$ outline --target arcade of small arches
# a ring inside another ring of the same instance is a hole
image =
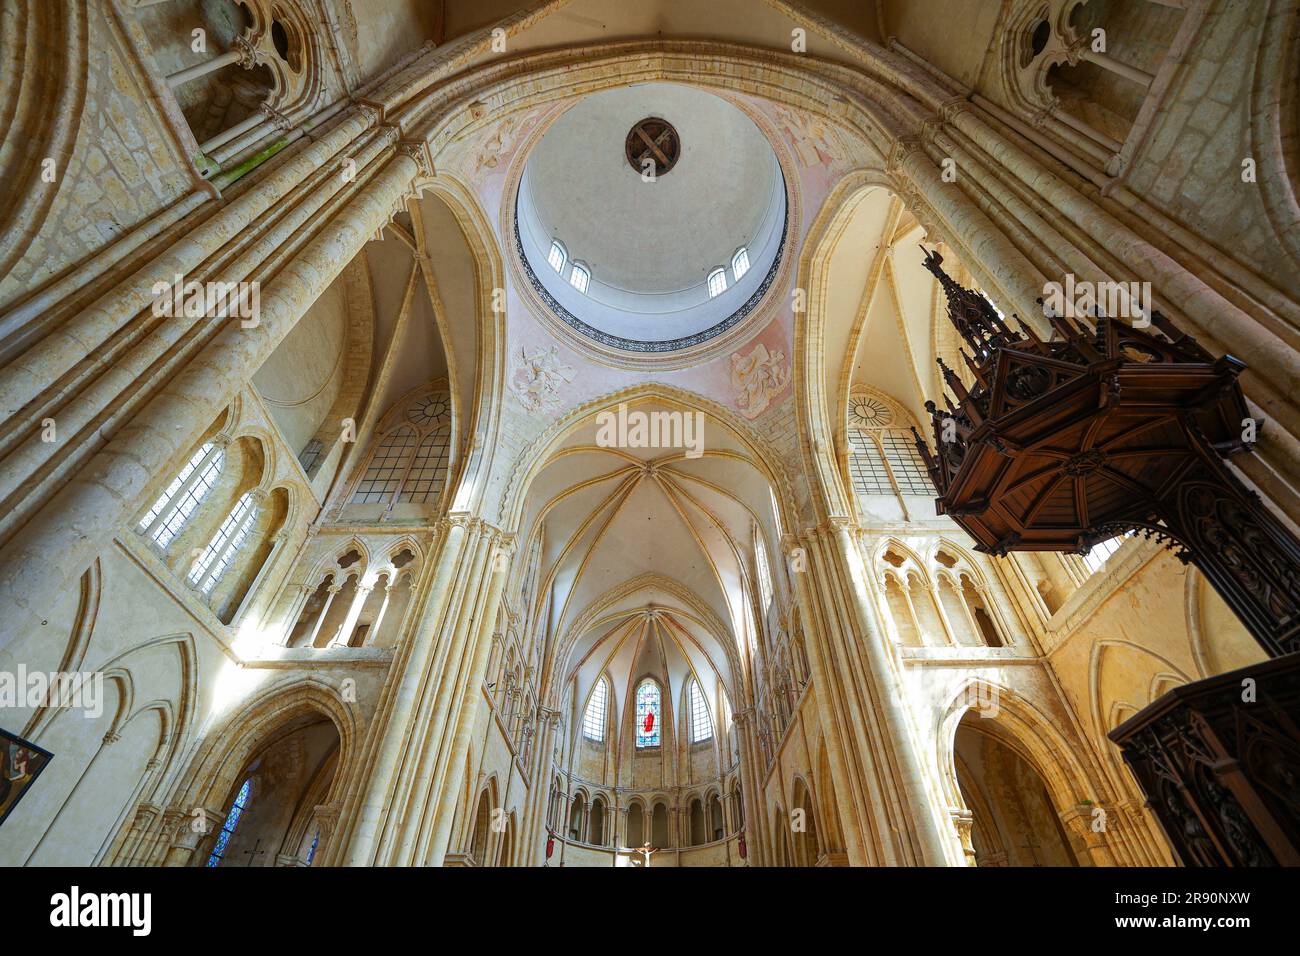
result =
[[[953,279],[1030,322],[1043,279],[1067,270],[1150,282],[1178,326],[1250,363],[1246,394],[1271,424],[1243,476],[1290,522],[1299,516],[1296,413],[1287,391],[1300,315],[1293,190],[1277,185],[1222,202],[1205,168],[1238,165],[1231,136],[1272,136],[1218,62],[1228,37],[1251,37],[1251,71],[1267,89],[1288,62],[1247,4],[1019,0],[935,22],[933,0],[874,0],[852,14],[829,2],[652,0],[664,29],[647,37],[627,5],[607,0],[542,0],[488,21],[472,2],[201,0],[81,3],[18,4],[43,23],[49,61],[82,78],[78,108],[31,120],[34,150],[73,157],[55,190],[22,180],[26,212],[1,202],[0,397],[15,411],[0,428],[1,667],[104,672],[106,702],[96,718],[38,704],[5,709],[4,730],[57,756],[3,819],[0,864],[207,866],[1168,866],[1177,860],[1108,733],[1170,689],[1261,660],[1261,652],[1204,578],[1152,539],[1124,534],[1082,553],[984,553],[935,507],[935,487],[911,436],[930,400],[971,375],[921,250],[939,250]],[[147,291],[156,270],[261,284],[261,323],[253,329],[151,315]],[[702,420],[701,449],[603,442],[600,416],[622,409]],[[681,134],[671,171],[644,183],[626,158],[624,114],[659,117]],[[626,214],[594,226],[561,206],[591,183],[564,178],[579,160],[592,176],[627,177]],[[731,118],[711,145],[696,137],[696,109]],[[79,129],[104,115],[120,144],[89,147]],[[1291,183],[1295,141],[1259,145]],[[1200,100],[1217,104],[1208,129],[1185,119]],[[1081,41],[1100,27],[1116,40],[1104,55]],[[27,64],[16,90],[52,82]],[[788,51],[793,28],[807,31],[807,54]],[[72,27],[100,54],[79,60]],[[760,143],[733,169],[718,157]],[[35,437],[52,415],[61,442]],[[601,335],[558,320],[561,306]],[[1295,4],[1263,3],[1295,24]]]

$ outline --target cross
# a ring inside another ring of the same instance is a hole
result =
[[[1042,845],[1033,841],[1033,835],[1029,834],[1027,843],[1019,845],[1023,848],[1029,850],[1034,866],[1042,866],[1036,853],[1034,852],[1035,848],[1041,848]]]
[[[649,867],[650,863],[650,856],[658,850],[652,847],[648,842],[640,848],[633,849],[633,852],[642,854],[643,858],[642,866]]]
[[[638,126],[636,130],[637,135],[648,149],[642,151],[638,158],[642,166],[653,151],[660,164],[669,165],[669,159],[660,147],[670,133],[670,129],[664,129],[653,141],[642,127]]]
[[[257,848],[260,846],[260,837],[255,842],[254,846],[251,850],[242,851],[250,858],[246,864],[247,867],[251,867],[254,856],[263,854],[266,851],[261,851]]]

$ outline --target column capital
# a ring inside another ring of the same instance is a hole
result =
[[[231,52],[239,54],[235,64],[246,70],[250,70],[265,61],[265,54],[256,48],[250,40],[242,36],[235,38],[231,48]]]
[[[1106,834],[1112,806],[1099,803],[1082,803],[1058,813],[1062,823],[1090,849],[1106,846]]]
[[[398,151],[414,160],[419,168],[419,174],[426,177],[431,177],[435,175],[435,168],[428,142],[423,139],[399,139],[397,145]]]

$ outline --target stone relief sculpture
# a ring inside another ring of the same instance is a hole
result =
[[[764,344],[758,342],[747,356],[737,352],[731,355],[731,383],[736,396],[736,404],[746,418],[755,418],[769,407],[772,401],[790,381],[790,370],[782,351],[769,352]]]
[[[561,361],[557,349],[553,346],[548,349],[523,347],[520,351],[519,362],[512,374],[510,382],[512,389],[528,411],[538,411],[553,408],[560,404],[560,387],[574,380],[575,370]]]

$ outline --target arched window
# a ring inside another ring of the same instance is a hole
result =
[[[450,427],[444,426],[426,438],[420,445],[414,457],[408,476],[404,482],[397,500],[401,502],[424,503],[437,500],[445,484],[449,457]]]
[[[180,531],[199,504],[215,484],[224,463],[224,450],[208,441],[194,454],[140,522],[138,530],[146,534],[161,548],[165,549]]]
[[[717,267],[710,272],[708,276],[708,292],[710,298],[714,298],[726,290],[727,284],[725,269],[721,267]]]
[[[934,495],[934,489],[923,461],[912,437],[908,434],[896,429],[884,431],[880,436],[886,460],[902,493],[916,495]]]
[[[258,509],[253,500],[252,491],[243,494],[190,570],[188,578],[190,584],[198,587],[203,594],[209,594],[245,541],[257,516]]]
[[[656,747],[660,745],[660,729],[661,701],[659,685],[653,680],[647,678],[638,686],[636,694],[636,748]]]
[[[593,802],[590,814],[588,843],[600,846],[605,845],[605,808],[604,801],[598,796]]]
[[[567,253],[563,245],[557,240],[553,240],[548,254],[548,263],[557,273],[561,272],[567,259]]]
[[[746,274],[750,267],[749,259],[746,247],[741,247],[734,255],[732,261],[732,266],[734,279],[738,281]]]
[[[586,807],[585,796],[580,793],[575,796],[570,809],[569,830],[569,838],[576,842],[581,842]]]
[[[216,867],[220,865],[229,842],[247,806],[250,794],[251,778],[244,782],[236,797],[218,836],[207,862],[206,867]]]
[[[690,713],[691,743],[698,743],[711,739],[713,735],[712,725],[705,699],[697,681],[692,680],[689,693]]]
[[[1090,573],[1095,573],[1100,570],[1113,554],[1117,552],[1122,544],[1125,536],[1118,536],[1096,543],[1083,557],[1083,561]]]
[[[902,412],[881,398],[868,394],[854,394],[851,398],[847,434],[849,449],[849,474],[855,493],[861,495],[901,494],[930,496],[935,493],[926,468],[909,430],[903,427]]]
[[[855,493],[862,495],[881,494],[891,494],[893,490],[890,483],[883,456],[874,441],[864,433],[850,429],[847,434],[850,451],[849,465],[850,475]]]
[[[758,581],[762,610],[764,614],[769,610],[772,599],[772,579],[765,546],[761,533],[757,533],[755,539],[755,554],[758,577]]]
[[[415,450],[416,434],[411,428],[401,427],[385,435],[380,441],[363,476],[350,501],[358,504],[387,502],[391,500],[399,485]]]
[[[470,852],[476,862],[480,865],[486,865],[489,840],[489,829],[491,814],[491,800],[488,790],[484,789],[480,798],[471,830]]]
[[[607,682],[603,676],[597,683],[592,693],[585,711],[583,721],[583,736],[593,741],[600,742],[604,740],[607,715]]]
[[[584,265],[575,261],[571,271],[569,281],[572,287],[585,294],[588,289],[590,277],[590,270]]]

